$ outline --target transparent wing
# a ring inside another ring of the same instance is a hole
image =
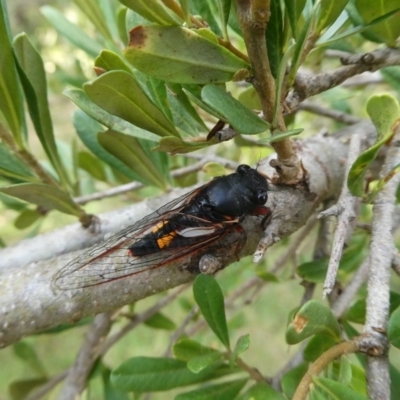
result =
[[[215,224],[209,221],[200,219],[194,216],[186,215],[183,221],[187,221],[188,229],[193,229],[193,221],[205,228],[203,234],[185,239],[184,245],[180,246],[178,239],[174,242],[176,246],[166,249],[159,250],[144,256],[133,256],[128,250],[131,245],[151,231],[155,226],[161,222],[170,220],[180,214],[181,210],[199,190],[197,189],[167,204],[143,219],[114,235],[105,241],[91,248],[69,263],[56,274],[53,281],[56,287],[65,290],[79,288],[96,285],[115,280],[147,270],[159,267],[179,258],[197,251],[217,240],[224,234],[226,227],[222,224]]]

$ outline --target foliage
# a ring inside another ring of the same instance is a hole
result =
[[[285,115],[286,131],[280,127],[281,100],[295,85],[301,67],[316,72],[335,64],[326,57],[329,51],[373,51],[377,45],[392,47],[398,45],[400,15],[397,1],[375,2],[364,0],[316,1],[308,0],[286,1],[270,0],[271,13],[265,37],[271,71],[276,83],[271,117],[267,121],[260,113],[262,105],[253,86],[251,61],[246,53],[242,29],[238,17],[238,1],[149,0],[76,0],[68,8],[78,15],[82,26],[72,23],[59,8],[60,4],[42,6],[41,13],[67,43],[59,43],[74,60],[72,68],[60,61],[48,79],[44,60],[31,35],[21,33],[12,38],[5,1],[1,0],[0,15],[0,139],[0,194],[4,209],[16,211],[14,225],[27,237],[36,234],[52,211],[72,215],[88,226],[91,216],[77,201],[79,196],[135,180],[142,187],[130,198],[139,201],[176,185],[187,186],[198,180],[197,174],[190,170],[185,177],[173,178],[173,170],[191,164],[189,153],[202,149],[232,159],[256,163],[260,147],[303,133],[303,138],[318,127],[303,115]],[[345,339],[360,335],[358,324],[365,324],[366,290],[362,288],[339,321],[325,302],[310,300],[288,311],[300,301],[282,286],[279,302],[285,303],[285,313],[289,315],[286,331],[286,344],[304,343],[303,361],[279,376],[279,384],[272,379],[264,379],[256,367],[244,361],[251,348],[254,336],[263,335],[263,347],[256,349],[262,364],[270,355],[268,334],[258,331],[258,319],[271,318],[282,323],[275,308],[276,298],[253,319],[254,326],[248,328],[247,316],[239,309],[236,313],[244,319],[238,321],[228,305],[249,293],[226,295],[244,280],[282,285],[294,279],[291,273],[261,273],[256,281],[247,259],[237,265],[237,276],[222,275],[219,285],[212,276],[199,275],[193,285],[193,295],[184,296],[173,311],[183,317],[192,309],[191,323],[202,316],[209,335],[194,337],[178,336],[172,345],[173,357],[143,356],[140,347],[132,358],[126,358],[124,348],[111,370],[105,357],[98,361],[89,378],[103,398],[132,398],[129,393],[165,392],[177,399],[292,399],[310,364],[322,359]],[[400,118],[398,78],[400,67],[395,65],[381,72],[393,94],[373,95],[365,104],[355,100],[358,89],[333,88],[317,98],[332,109],[358,115],[365,107],[378,132],[376,142],[358,156],[349,173],[348,186],[352,194],[371,204],[387,181],[400,170],[398,165],[385,177],[375,180],[370,191],[365,188],[366,176],[379,151],[389,143]],[[328,359],[321,376],[314,376],[309,399],[367,399],[364,355],[342,355],[337,359]],[[10,397],[20,400],[51,379],[40,354],[39,339],[74,331],[91,321],[62,326],[13,345],[14,357],[23,361],[35,376],[25,376],[9,385]],[[51,108],[51,88],[64,87],[64,95],[78,107],[73,116],[74,136],[63,142],[55,133]],[[365,258],[370,234],[357,229],[342,257],[337,281],[344,286]],[[328,260],[305,253],[298,262],[297,274],[310,286],[324,281]],[[399,283],[392,290],[388,338],[393,347],[400,348]],[[167,331],[178,329],[175,316],[159,312],[146,319],[147,329]],[[234,130],[233,141],[225,145],[209,132],[219,123]],[[397,398],[400,385],[400,365],[394,361],[390,365],[393,399]],[[367,204],[362,204],[362,222],[371,222],[371,211]],[[220,163],[203,166],[204,171],[222,171]],[[306,242],[309,248],[315,240],[311,234]],[[85,61],[95,68],[85,72]],[[288,251],[285,242],[279,245],[282,252]],[[124,315],[120,312],[117,323],[123,324]],[[329,122],[331,129],[338,128],[338,122]],[[42,150],[43,160],[36,156]]]

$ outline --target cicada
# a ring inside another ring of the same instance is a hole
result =
[[[234,174],[214,178],[208,183],[179,198],[172,201],[146,217],[109,238],[102,243],[91,248],[69,263],[55,275],[54,284],[59,288],[65,290],[97,285],[163,266],[183,257],[196,254],[203,251],[234,231],[241,233],[243,229],[240,224],[247,215],[262,215],[264,222],[272,212],[265,206],[268,196],[268,186],[266,178],[256,170],[246,165],[240,165]]]

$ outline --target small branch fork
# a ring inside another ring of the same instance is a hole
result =
[[[347,179],[350,169],[360,152],[361,144],[361,139],[360,135],[353,135],[350,140],[349,150],[346,167],[346,174],[343,183],[342,191],[337,204],[322,212],[318,216],[318,218],[325,218],[329,216],[337,216],[338,218],[337,226],[334,237],[327,275],[324,284],[324,297],[330,293],[334,286],[339,265],[342,255],[344,247],[354,228],[356,219],[355,208],[358,201],[356,197],[352,196],[347,187]]]
[[[386,332],[388,324],[390,301],[389,297],[390,289],[390,272],[395,253],[397,253],[392,232],[395,211],[396,191],[400,181],[400,174],[396,174],[384,187],[377,196],[374,202],[370,254],[370,262],[366,316],[366,323],[364,329],[365,334],[373,335],[381,342],[387,346]],[[381,354],[367,358],[367,376],[369,396],[374,400],[390,398],[390,385],[389,364],[387,351]],[[398,126],[386,155],[385,163],[382,168],[381,177],[385,176],[398,164],[400,157],[400,127]]]
[[[341,57],[341,61],[343,66],[333,71],[312,76],[308,76],[301,74],[297,74],[293,91],[288,94],[285,101],[285,108],[290,111],[296,109],[302,101],[310,97],[325,91],[339,85],[349,78],[367,71],[375,71],[388,66],[400,65],[400,50],[389,48],[384,48],[369,53],[345,56]]]

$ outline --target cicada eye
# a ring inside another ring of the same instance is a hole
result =
[[[267,193],[259,193],[257,199],[259,204],[262,205],[266,203],[267,199]]]

